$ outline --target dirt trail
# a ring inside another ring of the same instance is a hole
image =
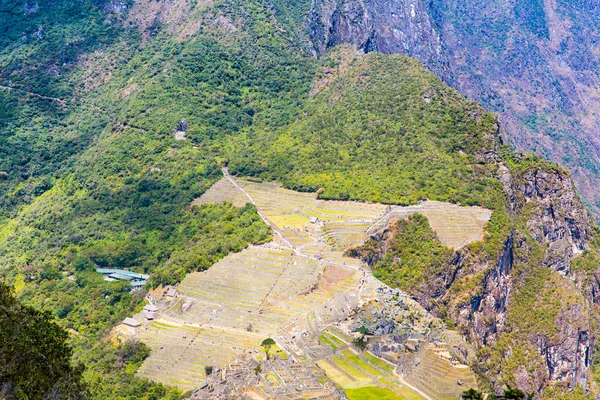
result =
[[[18,92],[24,94],[42,99],[48,100],[60,103],[62,105],[66,105],[66,101],[64,99],[56,98],[39,94],[21,89],[8,86],[0,85],[0,89],[1,89]]]
[[[274,224],[265,217],[260,210],[252,196],[246,191],[241,187],[238,184],[230,175],[227,167],[223,167],[222,170],[223,175],[239,190],[246,196],[255,207],[258,213],[261,218],[266,224],[272,228],[272,229],[286,246],[290,249],[296,251],[295,247],[287,240]]]

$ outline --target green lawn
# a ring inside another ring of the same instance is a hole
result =
[[[335,351],[338,349],[336,345],[329,340],[325,335],[319,335],[318,338],[322,344],[328,345],[329,346]]]
[[[315,363],[326,373],[328,378],[346,390],[347,389],[355,389],[372,386],[373,382],[369,379],[361,379],[354,381],[330,364],[325,360],[320,360]]]
[[[398,395],[389,389],[385,388],[375,387],[363,387],[365,388],[353,389],[345,389],[345,392],[349,400],[405,400],[404,398]]]
[[[372,380],[368,376],[346,361],[335,355],[331,360],[334,364],[354,378],[360,380]]]
[[[374,376],[374,377],[378,377],[384,374],[378,370],[368,363],[363,360],[349,349],[345,349],[340,352],[348,361],[357,366],[366,372]]]
[[[328,332],[324,332],[324,334],[329,340],[329,341],[333,343],[339,348],[347,346],[349,343],[344,342],[344,341]]]
[[[328,330],[329,331],[336,336],[349,343],[352,342],[353,338],[350,336],[344,333],[338,329],[333,327],[329,327]]]
[[[386,361],[376,356],[369,352],[364,352],[363,355],[369,362],[386,372],[393,374],[393,372],[395,368],[393,365]]]

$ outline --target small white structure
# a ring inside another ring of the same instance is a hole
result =
[[[169,297],[176,297],[177,295],[178,294],[176,289],[174,288],[170,288],[167,292],[166,296]]]
[[[310,218],[310,222],[311,224],[315,224],[319,222],[319,219],[318,218],[313,216],[313,217]]]
[[[147,304],[149,305],[144,306],[144,311],[153,312],[157,312],[160,310],[153,304]]]
[[[153,304],[149,304],[143,307],[144,315],[148,320],[154,320],[155,317],[158,313],[159,309]]]
[[[141,323],[133,318],[127,317],[123,322],[124,325],[129,326],[135,328],[137,328],[141,326]]]

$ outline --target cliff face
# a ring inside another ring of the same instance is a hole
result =
[[[600,202],[600,158],[598,132],[599,98],[594,88],[600,84],[600,76],[596,54],[600,37],[600,24],[595,16],[600,12],[600,5],[590,0],[575,2],[563,0],[529,0],[509,3],[486,0],[314,0],[306,24],[315,51],[319,56],[329,48],[341,43],[351,43],[366,51],[407,54],[418,59],[443,80],[463,93],[499,113],[510,142],[519,150],[534,151],[570,169],[580,192],[597,215]]]
[[[479,361],[483,371],[497,389],[501,389],[504,380],[512,381],[524,390],[540,393],[553,382],[572,388],[576,385],[588,387],[591,358],[596,338],[594,328],[594,304],[599,301],[598,271],[573,270],[574,260],[587,256],[592,234],[592,221],[575,192],[572,180],[564,170],[546,165],[522,168],[499,163],[497,173],[509,200],[507,209],[512,227],[495,259],[471,246],[458,250],[443,272],[429,278],[426,284],[411,291],[411,295],[429,310],[451,320],[480,350]],[[393,226],[371,237],[368,247],[354,250],[354,255],[362,258],[375,268],[394,239],[395,232]]]
[[[309,15],[307,25],[315,53],[320,56],[324,54],[328,49],[337,45],[347,43],[353,44],[366,52],[376,51],[386,54],[404,54],[417,58],[433,70],[443,74],[443,66],[445,62],[442,49],[442,42],[433,22],[427,13],[424,3],[407,0],[387,0],[343,1],[326,0],[315,1]]]
[[[519,386],[538,393],[550,382],[559,382],[573,388],[576,384],[586,387],[589,382],[590,356],[593,350],[595,337],[592,327],[590,306],[595,298],[586,295],[589,290],[571,279],[572,260],[586,250],[591,236],[591,220],[575,193],[571,178],[562,170],[532,169],[522,173],[511,174],[505,166],[500,166],[499,174],[509,195],[511,217],[517,221],[498,260],[482,260],[472,256],[467,248],[461,252],[453,266],[464,274],[457,281],[468,279],[483,273],[482,288],[469,302],[457,301],[452,289],[445,293],[442,302],[449,306],[449,313],[476,343],[489,346],[498,346],[498,351],[483,357],[482,362],[490,364],[499,362],[507,371],[496,370],[501,375],[514,374],[516,382]],[[509,366],[514,348],[522,348],[524,342],[531,348],[525,351],[537,351],[536,355],[529,354],[528,361],[535,369],[528,371],[525,366],[511,371]]]

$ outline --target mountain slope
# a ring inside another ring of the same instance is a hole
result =
[[[597,3],[589,1],[521,1],[509,4],[491,0],[469,1],[422,0],[416,1],[393,0],[341,1],[320,0],[313,3],[306,26],[317,54],[323,54],[330,47],[343,43],[352,43],[367,51],[376,51],[388,54],[398,53],[410,55],[420,60],[439,77],[465,95],[482,103],[488,109],[499,113],[510,142],[520,151],[533,151],[571,169],[579,190],[593,210],[597,212],[600,195],[597,190],[600,162],[598,155],[600,144],[597,139],[598,96],[595,90],[599,83],[597,49],[600,26],[594,16],[599,12]]]
[[[245,141],[231,154],[230,168],[240,173],[281,180],[290,188],[318,191],[320,197],[332,199],[361,199],[407,204],[426,198],[482,205],[494,211],[483,243],[465,247],[450,257],[436,258],[428,253],[419,257],[433,257],[431,268],[410,263],[406,281],[380,275],[386,282],[406,290],[430,310],[454,324],[479,347],[480,371],[498,391],[505,382],[539,394],[554,384],[565,387],[588,386],[592,364],[587,355],[594,350],[596,320],[594,286],[588,275],[573,265],[596,255],[592,222],[576,194],[568,172],[532,156],[514,155],[499,143],[497,124],[492,116],[441,83],[412,59],[401,56],[362,55],[347,47],[332,53],[328,65],[336,65],[315,82],[312,99],[308,101],[304,117],[274,136],[258,134]],[[390,236],[385,232],[373,238],[376,242]],[[427,277],[415,282],[412,275]],[[387,266],[388,274],[399,266]]]
[[[111,327],[140,308],[145,292],[131,293],[126,285],[107,283],[94,271],[94,267],[125,267],[152,274],[151,285],[178,283],[189,272],[206,269],[228,254],[269,239],[270,233],[251,204],[238,209],[229,204],[190,207],[191,202],[220,178],[220,165],[228,160],[231,172],[282,181],[288,188],[319,192],[322,198],[413,204],[426,198],[485,206],[494,210],[485,241],[459,252],[438,276],[412,293],[423,305],[460,327],[481,349],[481,370],[496,388],[507,382],[538,391],[555,385],[567,392],[576,384],[590,386],[591,353],[595,342],[596,267],[594,231],[565,171],[535,157],[514,154],[501,145],[496,118],[442,83],[416,60],[402,56],[367,55],[345,46],[318,60],[313,57],[309,38],[301,28],[308,3],[301,1],[290,4],[257,0],[201,2],[147,2],[141,0],[128,4],[118,2],[82,3],[90,9],[83,15],[56,12],[56,3],[40,2],[35,12],[3,17],[19,19],[1,57],[19,59],[3,72],[2,83],[8,87],[0,100],[14,116],[3,120],[3,132],[12,140],[32,141],[27,160],[11,146],[2,159],[7,170],[0,192],[3,208],[0,236],[0,273],[15,284],[22,300],[56,314],[61,325],[72,330],[76,359],[87,364],[86,379],[103,383],[98,398],[151,396],[173,398],[178,392],[132,376],[136,366],[119,361],[118,352],[107,339]],[[45,49],[48,59],[29,71],[25,66],[31,43],[19,41],[22,31],[38,27],[39,19],[77,31],[91,45],[78,48],[70,67],[56,76],[48,73],[69,39],[58,33],[38,39],[59,44]],[[540,310],[531,323],[522,316],[535,306]],[[514,366],[524,359],[531,363],[524,373]],[[57,143],[78,142],[65,153]],[[32,95],[60,97],[64,104]],[[102,41],[104,29],[110,29],[110,40]],[[13,82],[20,73],[32,79]],[[80,8],[65,0],[59,6]]]
[[[0,397],[5,398],[59,398],[82,399],[87,394],[82,381],[82,369],[72,365],[71,357],[72,351],[67,344],[68,333],[53,322],[49,313],[41,313],[33,308],[24,305],[16,299],[8,286],[4,282],[0,282]]]

